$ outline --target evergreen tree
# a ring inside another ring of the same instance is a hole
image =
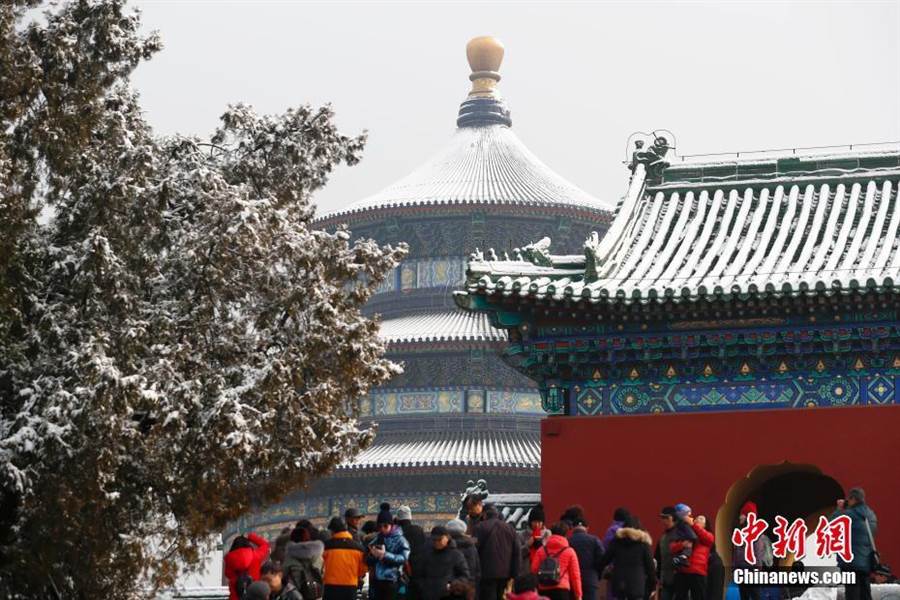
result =
[[[273,502],[346,459],[370,442],[373,434],[357,425],[357,399],[400,369],[384,358],[375,323],[361,315],[360,308],[406,250],[363,240],[352,242],[346,229],[331,233],[313,230],[310,197],[336,165],[357,163],[365,140],[337,132],[330,108],[299,107],[277,116],[261,116],[245,105],[230,106],[210,138],[156,136],[145,121],[128,78],[135,67],[161,48],[157,35],[141,36],[139,14],[126,11],[123,0],[75,0],[49,8],[37,22],[29,19],[40,2],[13,0],[0,8],[0,403],[0,597],[118,598],[145,597],[147,589],[171,584],[182,568],[197,565],[213,533],[257,505]]]

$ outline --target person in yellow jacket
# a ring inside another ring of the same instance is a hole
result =
[[[339,517],[333,517],[327,527],[333,536],[325,542],[323,576],[324,591],[322,600],[355,600],[360,579],[369,571],[365,559],[365,549],[361,543],[353,538],[344,520]]]

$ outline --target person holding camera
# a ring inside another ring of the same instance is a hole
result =
[[[869,574],[876,570],[879,563],[878,555],[875,548],[874,539],[877,532],[877,518],[874,512],[865,502],[866,497],[863,488],[855,487],[849,491],[847,500],[841,499],[837,501],[837,510],[830,516],[831,520],[840,516],[847,516],[851,519],[850,538],[853,560],[848,563],[838,556],[838,566],[841,571],[851,571],[856,573],[855,584],[845,586],[845,600],[872,600]]]

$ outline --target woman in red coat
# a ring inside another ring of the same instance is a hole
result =
[[[580,568],[576,552],[569,545],[566,535],[570,527],[564,523],[555,523],[550,530],[551,534],[543,546],[534,552],[531,559],[531,571],[537,575],[543,562],[549,558],[555,558],[559,564],[559,580],[553,584],[539,584],[539,593],[551,600],[582,600],[582,586]]]
[[[258,581],[260,577],[260,567],[269,555],[270,546],[268,540],[250,531],[246,537],[238,536],[233,542],[229,551],[224,558],[224,574],[228,581],[230,596],[230,600],[240,600],[236,588],[239,578],[246,574],[253,581]]]
[[[674,576],[675,600],[687,600],[688,596],[693,600],[705,600],[705,579],[707,575],[710,550],[714,541],[714,535],[705,529],[703,521],[695,522],[688,509],[688,514],[682,517],[683,521],[693,532],[696,536],[696,540],[691,541],[679,540],[670,543],[671,556],[677,556],[685,549],[686,545],[690,545],[691,551],[687,564],[678,568]]]

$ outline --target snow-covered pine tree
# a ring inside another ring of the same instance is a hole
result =
[[[357,162],[365,140],[337,132],[330,108],[299,107],[277,116],[260,116],[244,105],[229,107],[212,137],[157,137],[144,120],[128,79],[135,66],[161,48],[156,35],[140,36],[138,15],[124,9],[124,0],[76,0],[51,7],[38,22],[25,22],[39,1],[15,0],[0,7],[0,414],[0,597],[116,598],[146,597],[145,586],[170,585],[183,565],[195,565],[211,534],[258,503],[273,502],[369,444],[372,433],[358,428],[356,399],[400,369],[384,358],[375,323],[363,317],[359,309],[405,251],[364,240],[352,242],[346,230],[329,233],[311,229],[310,193],[323,185],[334,165]]]

